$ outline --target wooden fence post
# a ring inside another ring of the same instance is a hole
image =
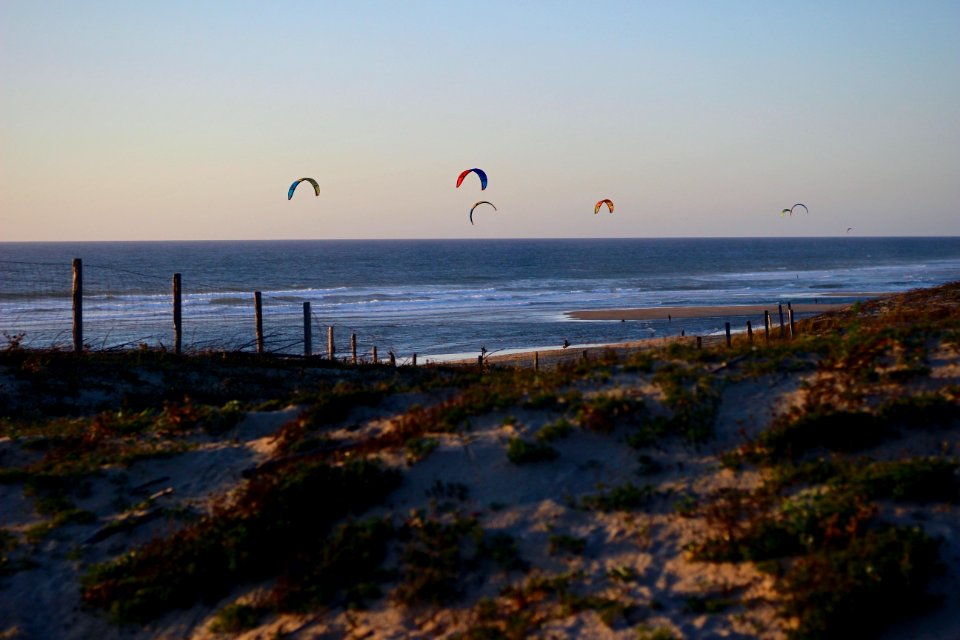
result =
[[[788,308],[789,333],[791,339],[795,338],[796,332],[796,327],[795,323],[794,312],[792,308]]]
[[[534,354],[533,366],[535,371],[539,371],[539,353],[535,351]]]
[[[752,345],[753,343],[753,334],[752,325],[750,320],[749,319],[746,323],[748,342],[748,343]]]
[[[478,366],[482,371],[483,367],[483,355],[478,355]]]
[[[417,365],[417,355],[418,354],[414,353],[412,355],[412,366],[416,367]]]
[[[394,352],[390,351],[389,353],[388,351],[389,357],[389,363],[391,367],[396,367],[396,358]]]
[[[696,346],[697,350],[703,349],[702,348],[702,337],[697,335],[696,340]]]
[[[373,364],[378,364],[378,358],[377,347],[374,345],[372,348],[372,358]]]
[[[311,311],[311,304],[308,300],[303,303],[303,321],[304,343],[304,356],[309,357],[313,355],[312,334]]]
[[[357,365],[357,347],[356,334],[352,332],[351,337],[351,354],[352,364]]]
[[[782,340],[785,336],[785,327],[783,309],[782,304],[778,303],[779,322],[780,328],[780,337]]]
[[[256,354],[263,354],[264,350],[263,322],[262,319],[262,295],[260,291],[254,291],[255,315]]]
[[[725,322],[725,330],[726,346],[730,348],[732,343],[731,340],[731,327],[729,322]]]
[[[771,320],[770,315],[768,310],[764,310],[764,337],[766,342],[769,342],[770,326]]]
[[[173,273],[173,324],[174,334],[173,338],[174,344],[174,353],[180,356],[182,347],[182,304],[181,273]]]
[[[327,338],[328,346],[327,344],[328,359],[334,362],[335,358],[334,330],[333,326],[328,326],[328,334]]]
[[[78,353],[83,352],[83,333],[82,310],[82,290],[83,286],[82,269],[82,260],[79,258],[74,258],[72,264],[72,293],[73,323],[72,328],[73,350]]]

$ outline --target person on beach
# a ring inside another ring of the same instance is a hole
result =
[[[568,340],[566,338],[563,343],[562,348],[565,349],[570,346],[570,344]]]

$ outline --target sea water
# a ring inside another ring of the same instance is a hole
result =
[[[303,353],[303,302],[310,302],[315,351],[326,352],[326,328],[332,325],[339,353],[347,349],[350,334],[356,334],[361,354],[376,345],[382,357],[390,350],[402,358],[418,352],[423,358],[504,350],[625,341],[680,334],[703,335],[722,331],[725,321],[739,327],[747,318],[660,319],[645,321],[578,321],[564,315],[572,310],[695,305],[769,305],[773,312],[779,302],[848,302],[876,294],[926,287],[960,279],[960,238],[623,239],[159,242],[0,243],[0,335],[33,347],[68,346],[71,333],[71,259],[82,258],[84,287],[84,339],[92,349],[172,345],[171,274],[182,273],[184,345],[194,349],[253,349],[254,340],[253,291],[262,291],[264,331],[269,351]]]

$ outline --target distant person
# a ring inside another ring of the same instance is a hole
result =
[[[668,314],[668,322],[672,322],[672,318],[671,314]]]
[[[566,338],[563,343],[562,348],[565,349],[570,346],[570,344],[568,340]]]

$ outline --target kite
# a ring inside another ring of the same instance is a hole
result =
[[[469,173],[474,172],[477,174],[481,182],[481,190],[486,189],[488,180],[486,173],[482,170],[478,168],[472,168],[462,172],[459,176],[456,183],[456,187],[459,188],[461,185],[464,179]]]
[[[809,211],[805,204],[799,203],[795,203],[792,207],[783,209],[780,214],[782,218],[787,214],[792,216],[793,210],[797,207],[803,207],[808,214]]]
[[[595,215],[598,213],[602,205],[606,204],[610,213],[614,213],[614,203],[609,199],[602,199],[596,203],[595,208]]]
[[[291,200],[294,194],[294,192],[299,183],[303,181],[307,181],[312,184],[315,192],[316,196],[320,196],[320,190],[317,181],[312,178],[304,177],[306,178],[300,178],[293,182],[290,187],[288,191],[288,200]]]
[[[473,213],[475,208],[482,204],[487,204],[493,207],[496,212],[497,208],[491,202],[487,201],[477,201],[471,208],[469,212],[469,216],[471,224],[474,224],[472,219]]]

